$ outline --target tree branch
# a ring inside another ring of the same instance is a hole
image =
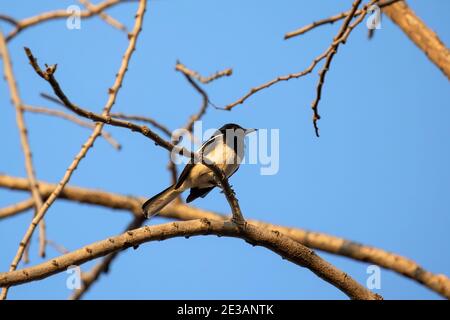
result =
[[[281,226],[255,220],[249,219],[248,223],[278,231],[308,247],[360,261],[378,265],[411,279],[445,297],[450,300],[450,279],[442,274],[435,274],[426,270],[421,266],[412,260],[396,254],[371,246],[366,245],[342,238],[318,232],[311,231],[299,228]],[[134,214],[137,218],[141,217],[140,208],[142,204],[146,199],[142,197],[128,196],[92,189],[67,186],[60,195],[60,198],[87,204],[96,205],[118,210],[125,210]],[[172,203],[161,211],[160,216],[167,218],[181,220],[188,220],[205,218],[217,220],[227,218],[226,216],[213,212],[193,207],[183,203]],[[0,187],[16,190],[29,191],[29,186],[26,179],[4,175],[0,175]],[[56,185],[39,181],[39,190],[44,197],[50,194]]]
[[[3,208],[0,209],[0,219],[7,218],[26,211],[27,210],[32,208],[35,204],[33,197],[32,197],[22,201],[14,204],[7,207]]]
[[[65,19],[72,16],[73,13],[64,9],[46,12],[41,14],[18,21],[16,21],[16,28],[7,35],[6,40],[8,42],[16,36],[22,31],[36,25],[47,21],[61,19]],[[103,2],[93,6],[90,10],[81,11],[80,18],[84,19],[93,17],[101,13],[105,10],[118,4],[127,2],[132,1],[139,1],[137,0],[107,0]]]
[[[315,28],[327,24],[332,24],[335,22],[345,18],[350,14],[351,10],[352,9],[324,19],[319,20],[300,28],[290,32],[287,32],[284,37],[286,40],[297,36],[302,35]],[[392,4],[399,1],[404,1],[402,0],[390,0],[379,4],[379,8],[383,8]],[[362,14],[364,10],[358,10],[354,13],[353,17],[356,17]]]
[[[47,66],[45,72],[40,68],[29,47],[24,49],[29,59],[31,65],[38,75],[48,82],[56,95],[67,108],[72,111],[81,116],[96,122],[124,128],[140,133],[165,149],[171,151],[175,148],[181,154],[189,157],[194,161],[200,162],[212,170],[220,184],[233,213],[232,221],[241,226],[245,226],[245,221],[234,193],[227,179],[222,170],[209,160],[200,156],[195,153],[183,148],[174,145],[170,142],[165,140],[146,126],[141,126],[134,123],[113,118],[108,114],[99,114],[85,110],[71,102],[65,94],[54,76],[56,69],[56,65]],[[109,92],[115,92],[114,87]]]
[[[204,84],[207,84],[215,80],[223,77],[227,77],[232,75],[232,69],[230,68],[219,71],[207,77],[205,77],[201,75],[197,72],[193,70],[186,67],[186,66],[179,62],[177,62],[176,66],[176,70],[181,72],[187,76],[191,77],[191,78],[195,79]]]
[[[16,113],[16,118],[17,126],[19,130],[20,138],[25,160],[25,167],[30,185],[30,189],[35,205],[35,217],[43,205],[43,201],[39,192],[32,159],[32,153],[28,138],[28,134],[23,114],[22,103],[13,73],[12,65],[5,39],[2,32],[0,30],[0,54],[2,57],[4,68],[4,75],[9,87],[12,104],[14,105]],[[39,255],[45,258],[46,234],[45,221],[42,218],[39,222]],[[28,241],[24,244],[28,247]]]
[[[103,123],[98,123],[95,129],[67,169],[65,174],[57,186],[37,213],[32,221],[19,245],[18,250],[10,266],[10,271],[15,270],[21,260],[27,243],[29,242],[37,224],[41,221],[48,209],[54,202],[70,179],[74,171],[77,167],[81,160],[92,146],[98,136],[101,134],[103,127]],[[142,26],[143,18],[146,7],[146,0],[140,0],[135,20],[135,24],[132,32],[129,36],[129,43],[124,55],[114,83],[110,89],[108,99],[103,110],[102,116],[108,116],[111,109],[116,99],[117,94],[122,84],[126,71],[127,71],[130,59],[135,48],[136,42]],[[4,287],[0,295],[0,300],[7,298],[8,287]]]
[[[383,8],[383,12],[411,39],[427,56],[443,73],[450,81],[450,52],[443,42],[439,39],[438,35],[425,24],[404,1],[403,1]]]
[[[78,0],[78,2],[82,4],[84,6],[90,11],[94,11],[94,15],[96,13],[98,16],[108,24],[109,24],[115,28],[122,31],[127,32],[127,27],[123,24],[102,11],[95,11],[97,10],[96,5],[94,5],[88,0]]]
[[[156,226],[147,226],[127,232],[123,234],[94,243],[36,266],[12,272],[0,273],[0,286],[11,286],[45,278],[56,273],[64,271],[71,265],[80,265],[86,262],[105,255],[132,247],[134,248],[146,242],[167,239],[177,237],[187,237],[203,235],[213,235],[240,238],[251,244],[264,247],[278,254],[282,257],[300,266],[307,268],[321,278],[339,289],[352,299],[379,300],[383,297],[371,292],[359,284],[348,275],[333,266],[318,256],[310,249],[274,230],[269,230],[248,224],[244,230],[231,222],[204,219],[169,223]]]

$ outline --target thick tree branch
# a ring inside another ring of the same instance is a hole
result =
[[[383,8],[383,12],[415,43],[439,69],[443,72],[446,77],[450,80],[450,51],[439,38],[438,35],[425,24],[404,1],[403,1]]]
[[[225,221],[211,220],[203,217],[203,219],[180,222],[176,222],[155,226],[147,226],[127,232],[123,234],[94,243],[36,266],[12,272],[0,273],[0,286],[12,286],[45,278],[59,272],[65,271],[70,265],[80,265],[86,262],[105,255],[132,247],[134,248],[146,242],[164,240],[176,237],[187,237],[205,235],[213,235],[240,238],[251,244],[264,247],[278,254],[282,257],[300,266],[307,268],[321,278],[339,289],[352,299],[379,300],[383,297],[371,292],[359,284],[348,275],[333,266],[318,256],[310,249],[274,230],[269,230],[248,224],[245,229],[240,228],[235,224]]]
[[[427,287],[450,300],[450,279],[442,274],[435,274],[428,271],[412,260],[396,254],[374,247],[365,245],[346,239],[318,232],[297,228],[275,225],[255,220],[249,219],[249,223],[269,229],[274,229],[311,248],[346,257],[359,261],[375,264],[409,278]],[[140,208],[145,198],[128,196],[92,189],[67,186],[60,195],[60,198],[87,204],[97,205],[113,209],[120,209],[132,212],[136,218],[141,217]],[[205,218],[217,220],[228,218],[224,215],[190,206],[182,203],[173,203],[161,211],[160,215],[167,218],[181,220],[188,220]],[[16,190],[29,191],[29,186],[26,179],[4,175],[0,175],[0,187]],[[39,190],[44,197],[50,194],[54,189],[55,185],[39,181]]]

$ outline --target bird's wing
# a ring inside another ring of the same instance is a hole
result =
[[[178,189],[184,182],[188,176],[192,169],[195,165],[194,163],[190,163],[186,165],[178,179],[178,180],[175,186],[175,189]]]
[[[190,189],[190,193],[186,200],[187,203],[189,203],[198,198],[199,197],[200,197],[204,198],[211,190],[215,188],[215,186],[211,187],[205,188],[192,188]]]
[[[217,130],[208,140],[204,142],[197,152],[199,154],[202,156],[206,155],[211,151],[214,147],[215,146],[211,145],[213,143],[221,140],[216,138],[222,135],[220,131]],[[195,165],[195,163],[190,163],[185,166],[185,167],[179,177],[174,189],[178,189],[185,181],[189,175],[192,169]]]

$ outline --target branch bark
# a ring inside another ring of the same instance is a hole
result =
[[[308,247],[360,261],[378,265],[411,279],[450,300],[450,279],[442,274],[435,274],[426,270],[414,261],[394,253],[335,236],[303,229],[276,225],[255,220],[250,219],[246,220],[251,224],[275,230]],[[67,186],[60,195],[60,198],[87,204],[97,205],[113,209],[125,210],[134,214],[137,218],[141,216],[140,210],[142,202],[147,200],[143,197],[128,196],[92,189],[71,186]],[[210,211],[199,209],[183,203],[173,203],[161,211],[160,215],[167,218],[181,220],[188,220],[205,218],[217,220],[228,218],[224,215]],[[29,187],[26,179],[4,175],[0,175],[0,187],[16,190],[28,191]],[[39,189],[42,195],[46,196],[53,191],[56,185],[39,181]]]

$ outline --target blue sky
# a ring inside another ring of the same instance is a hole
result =
[[[381,28],[369,42],[364,24],[357,28],[335,57],[325,83],[320,108],[321,137],[317,140],[312,129],[310,104],[314,97],[317,78],[316,72],[304,78],[279,84],[256,95],[230,112],[208,109],[203,126],[216,127],[235,121],[243,126],[280,130],[280,171],[274,176],[261,176],[257,165],[246,165],[231,179],[245,217],[325,232],[382,248],[411,258],[432,272],[450,274],[450,215],[449,100],[448,80],[404,34],[387,19],[383,19]],[[159,0],[150,2],[141,36],[113,111],[152,116],[173,129],[180,127],[199,106],[200,97],[174,68],[177,59],[205,75],[231,66],[235,70],[232,77],[217,81],[205,87],[213,103],[222,106],[234,101],[253,87],[278,76],[302,70],[328,46],[339,25],[325,26],[298,38],[283,41],[284,33],[324,17],[346,10],[351,1],[249,1]],[[183,238],[147,244],[121,254],[106,277],[102,278],[85,297],[90,299],[119,298],[167,299],[171,298],[342,299],[345,295],[309,272],[290,263],[263,248],[253,248],[241,240],[210,237],[198,237],[187,240]],[[24,31],[9,46],[22,99],[28,104],[60,108],[39,97],[40,92],[50,93],[50,88],[28,65],[22,47],[29,46],[42,63],[58,63],[57,77],[68,96],[75,102],[95,111],[101,110],[127,44],[126,36],[97,18],[82,21],[81,30],[67,30],[64,20],[46,23]],[[100,138],[74,174],[70,184],[126,194],[150,196],[169,185],[169,175],[166,169],[167,153],[143,137],[118,128],[107,128],[124,146],[119,153]],[[131,218],[128,213],[83,205],[60,200],[51,207],[46,217],[49,238],[72,250],[120,232]],[[90,132],[71,123],[42,115],[26,114],[38,179],[57,183]],[[26,176],[13,107],[9,103],[9,93],[4,82],[0,87],[2,114],[0,121],[1,145],[0,172],[18,176]],[[438,295],[412,281],[382,269],[381,290],[375,290],[387,299],[439,299]],[[32,216],[32,211],[0,222],[0,270],[6,271]],[[13,299],[65,299],[71,292],[64,286],[67,275],[63,273],[41,281],[12,288],[8,296]],[[450,43],[449,13],[450,1],[409,1],[411,7],[446,43]],[[75,1],[22,1],[2,1],[0,12],[20,19],[48,10],[67,7]],[[366,283],[366,264],[320,252],[318,253],[362,283]],[[226,213],[230,211],[223,195],[214,190],[207,198],[196,201],[196,206]],[[125,4],[107,11],[131,27],[137,4]],[[28,197],[27,193],[0,189],[0,207]],[[43,262],[37,255],[37,237],[33,237],[31,254],[32,264]],[[49,247],[48,257],[57,256],[57,252]],[[87,271],[94,263],[86,263],[81,269]],[[164,219],[156,218],[151,224],[164,223]],[[10,27],[1,22],[0,27],[7,32]]]

